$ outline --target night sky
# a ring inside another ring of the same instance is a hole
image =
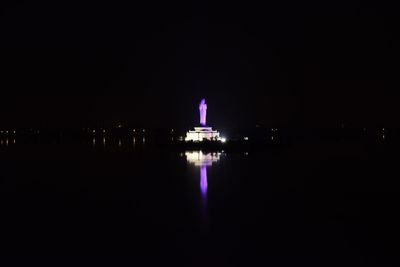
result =
[[[397,25],[399,21],[395,7],[367,1],[349,1],[328,3],[296,1],[271,1],[266,3],[199,1],[132,1],[128,4],[98,1],[84,4],[80,1],[13,1],[13,4],[1,4],[0,17],[0,63],[1,75],[0,126],[15,127],[42,127],[77,126],[121,122],[148,127],[190,126],[198,121],[197,106],[201,98],[206,97],[209,107],[209,124],[218,127],[259,124],[285,126],[337,127],[343,122],[350,126],[399,126],[400,105],[395,91],[399,88],[400,36]]]

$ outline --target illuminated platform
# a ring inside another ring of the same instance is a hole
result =
[[[212,127],[195,127],[194,130],[188,131],[186,135],[185,141],[189,141],[198,142],[206,140],[211,141],[219,141],[221,140],[219,132],[212,129]]]

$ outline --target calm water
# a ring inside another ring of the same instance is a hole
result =
[[[0,147],[2,242],[1,260],[6,264],[35,263],[56,266],[87,265],[140,266],[159,266],[173,264],[177,266],[396,266],[399,262],[397,257],[399,233],[398,227],[399,179],[398,161],[395,152],[383,147],[363,145],[342,145],[296,146],[256,153],[206,153],[195,151],[179,153],[159,149],[146,140],[105,140],[101,138],[77,144],[19,144],[17,140],[3,140]]]

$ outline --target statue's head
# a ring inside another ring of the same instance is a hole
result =
[[[202,99],[200,105],[203,105],[201,106],[206,105],[206,100],[204,99]]]

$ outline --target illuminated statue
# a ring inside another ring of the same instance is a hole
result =
[[[202,126],[206,126],[207,107],[207,105],[205,99],[202,99],[199,107],[200,113],[200,123]]]
[[[199,106],[200,116],[200,127],[194,127],[194,130],[189,130],[186,135],[185,140],[185,141],[190,142],[201,142],[205,140],[210,141],[219,141],[223,143],[227,140],[226,139],[221,137],[219,132],[214,130],[210,127],[206,126],[207,120],[206,122],[207,114],[207,107],[206,100],[202,99]]]

